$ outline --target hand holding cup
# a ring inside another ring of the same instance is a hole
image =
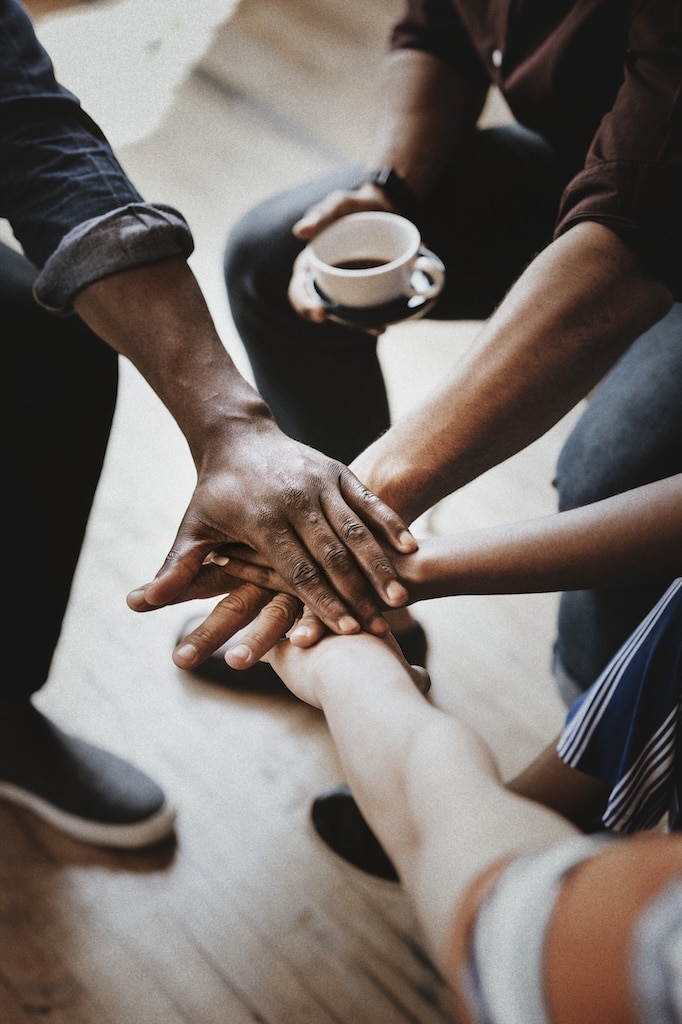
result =
[[[400,215],[384,211],[365,211],[348,214],[334,221],[313,237],[297,260],[294,281],[302,282],[308,297],[296,303],[296,292],[291,299],[301,314],[317,320],[329,319],[377,334],[391,323],[421,315],[429,309],[441,291],[444,283],[445,268],[437,256],[422,245],[419,229],[410,221]]]

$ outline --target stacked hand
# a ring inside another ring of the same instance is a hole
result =
[[[272,643],[292,626],[304,602],[332,632],[349,633],[362,629],[381,635],[388,629],[382,614],[386,608],[403,606],[408,596],[387,552],[410,552],[417,546],[400,517],[368,491],[347,467],[283,435],[270,420],[244,431],[241,442],[234,438],[225,456],[220,449],[200,467],[197,485],[170,552],[154,580],[128,595],[129,607],[141,612],[193,599],[226,595],[195,637],[196,652],[186,651],[175,661],[184,668],[192,668],[264,610],[260,628],[264,629],[264,642],[275,633]],[[258,581],[266,580],[270,589],[240,579],[213,560],[212,552],[238,541],[273,569],[258,574]],[[274,600],[272,590],[283,591]]]
[[[384,649],[388,649],[402,669],[408,672],[416,689],[424,695],[430,689],[430,678],[426,669],[419,666],[411,666],[407,663],[397,642],[390,633],[381,640],[366,635],[346,638],[330,637],[317,644],[313,650],[304,651],[297,648],[288,640],[284,640],[272,647],[262,659],[272,666],[291,692],[300,699],[317,708],[322,708],[321,688],[326,685],[335,685],[334,680],[338,674],[340,665],[347,665],[352,672],[357,662],[366,662],[372,653],[373,645],[381,644]]]

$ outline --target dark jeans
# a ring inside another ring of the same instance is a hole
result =
[[[11,570],[5,577],[11,584],[8,595],[11,601],[11,637],[28,637],[18,668],[3,672],[0,698],[27,698],[45,683],[59,636],[112,424],[118,381],[118,355],[85,327],[76,316],[61,318],[45,311],[34,301],[31,290],[36,271],[29,262],[8,247],[0,244],[0,307],[3,319],[4,357],[10,366],[4,380],[14,388],[14,397],[7,395],[17,420],[8,427],[9,473],[5,513],[11,531],[9,549]]]
[[[560,453],[555,481],[561,510],[578,507],[646,483],[682,472],[682,303],[675,304],[668,315],[635,342],[597,388]],[[663,593],[675,574],[672,570],[665,578],[648,585],[563,593],[561,597],[555,653],[566,675],[584,689],[593,681]]]
[[[388,404],[374,339],[333,323],[314,325],[300,319],[287,302],[287,290],[293,261],[302,246],[291,234],[292,225],[308,207],[335,188],[350,186],[358,177],[358,167],[347,167],[268,199],[249,212],[234,226],[225,249],[225,277],[232,315],[246,349],[258,388],[288,434],[347,463],[390,426]],[[486,319],[533,257],[550,242],[561,192],[572,173],[541,138],[514,125],[478,132],[467,154],[432,196],[419,222],[424,242],[446,262],[447,286],[429,317],[440,320]],[[564,450],[557,478],[560,507],[568,507],[578,492],[581,504],[600,496],[602,480],[610,479],[611,493],[681,468],[680,392],[682,344],[678,309],[633,346],[633,363],[624,358],[617,372],[622,383],[600,388]],[[594,594],[571,595],[572,614],[562,600],[558,649],[566,671],[586,688],[630,630],[631,619],[651,595],[634,587],[632,593],[603,595],[604,609],[595,617]],[[646,422],[655,429],[645,432],[641,416],[623,451],[615,451],[609,438],[622,431],[640,405],[649,412]],[[596,430],[603,443],[580,452],[582,431]],[[660,366],[667,388],[648,380],[662,359]]]

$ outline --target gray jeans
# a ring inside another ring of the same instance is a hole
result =
[[[599,385],[560,453],[555,480],[561,510],[577,507],[682,471],[682,304],[676,303],[668,315],[637,340]],[[672,572],[664,578],[648,585],[563,593],[561,597],[555,653],[557,675],[564,698],[569,701],[576,691],[570,687],[571,680],[581,691],[589,686],[665,590],[676,573]]]

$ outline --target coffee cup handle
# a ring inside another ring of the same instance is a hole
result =
[[[430,283],[426,288],[413,287],[413,294],[429,298],[439,295],[445,283],[445,268],[443,262],[432,252],[423,246],[414,262],[412,278],[421,272]]]

